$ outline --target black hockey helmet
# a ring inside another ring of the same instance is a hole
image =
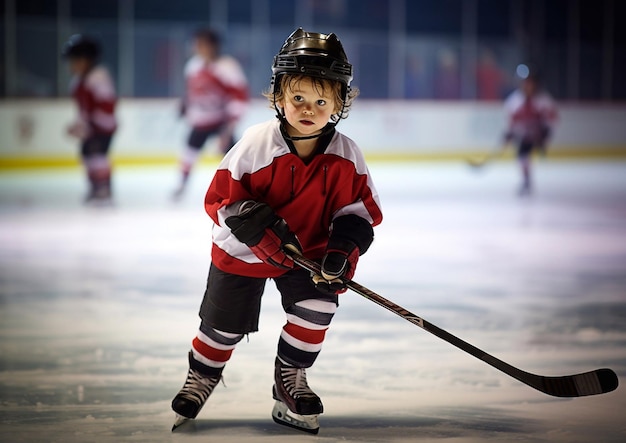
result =
[[[353,78],[353,71],[352,66],[349,62],[341,43],[334,33],[324,34],[305,31],[300,27],[286,39],[278,54],[274,58],[272,69],[272,75],[270,87],[270,93],[275,94],[279,91],[280,86],[279,77],[284,74],[302,74],[318,78],[339,81],[342,85],[342,97],[345,102],[350,84]]]
[[[62,57],[70,59],[73,58],[85,58],[96,61],[102,53],[101,45],[95,38],[80,34],[76,34],[71,36],[64,46],[62,52]]]

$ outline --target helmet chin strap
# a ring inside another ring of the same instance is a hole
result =
[[[324,127],[320,133],[314,135],[306,136],[301,136],[297,137],[289,135],[286,129],[283,132],[283,137],[291,141],[295,141],[306,140],[317,138],[329,133],[333,130],[336,124],[329,124]],[[283,129],[284,127],[284,121],[283,123]]]

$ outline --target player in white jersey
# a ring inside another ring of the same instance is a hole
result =
[[[544,154],[558,116],[557,108],[554,101],[548,92],[540,88],[540,83],[538,73],[530,71],[523,79],[520,87],[508,96],[504,105],[508,120],[508,126],[505,136],[505,143],[513,143],[517,148],[517,153],[522,175],[522,183],[520,189],[520,195],[529,195],[532,189],[531,170],[531,157],[534,150],[538,150]]]
[[[242,68],[235,58],[220,54],[220,38],[213,30],[201,29],[194,34],[194,54],[187,62],[184,70],[186,85],[185,96],[182,103],[181,110],[191,128],[187,143],[180,160],[181,182],[174,195],[177,199],[183,194],[191,171],[198,158],[203,147],[210,137],[218,136],[218,149],[225,154],[234,144],[234,128],[246,110],[249,100],[247,80]]]

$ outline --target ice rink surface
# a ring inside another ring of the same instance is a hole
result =
[[[552,398],[526,386],[353,293],[345,293],[317,363],[308,373],[309,383],[325,402],[317,437],[279,426],[270,420],[274,350],[284,318],[274,286],[268,281],[259,331],[240,343],[224,373],[226,387],[220,385],[196,420],[172,432],[171,399],[183,384],[187,369],[186,355],[198,325],[197,315],[210,259],[210,220],[203,211],[202,198],[214,171],[209,165],[197,170],[186,198],[176,205],[168,199],[178,179],[175,168],[120,168],[114,172],[115,204],[112,208],[86,208],[80,203],[85,186],[80,169],[1,173],[0,184],[0,441],[5,442],[394,442],[626,442],[626,386],[626,162],[558,162],[547,159],[537,163],[535,196],[520,199],[515,193],[519,178],[513,162],[497,163],[477,173],[458,163],[371,163],[370,169],[380,194],[385,217],[370,251],[361,259],[355,280],[451,333],[524,370],[543,375],[564,375],[605,367],[615,369],[623,386],[605,395],[571,399]]]

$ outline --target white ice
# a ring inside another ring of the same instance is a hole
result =
[[[208,165],[195,171],[189,194],[177,205],[168,199],[178,180],[174,168],[119,168],[114,172],[115,207],[90,209],[80,204],[85,185],[80,169],[1,173],[0,183],[0,442],[395,442],[626,442],[624,386],[606,395],[571,399],[555,399],[528,387],[355,294],[345,293],[317,363],[308,373],[309,382],[326,405],[317,437],[275,425],[271,418],[273,356],[284,317],[274,285],[268,281],[259,331],[240,343],[224,374],[226,387],[220,385],[195,422],[169,432],[174,419],[169,403],[184,381],[187,368],[186,355],[198,325],[198,313],[210,257],[210,220],[203,210],[202,197],[214,170]],[[622,381],[626,370],[626,162],[560,162],[548,159],[537,163],[535,196],[520,199],[515,193],[519,178],[514,163],[500,162],[478,173],[456,163],[371,163],[370,168],[382,200],[385,219],[369,252],[362,257],[355,280],[455,335],[520,368],[543,375],[564,375],[605,367],[615,370]]]

